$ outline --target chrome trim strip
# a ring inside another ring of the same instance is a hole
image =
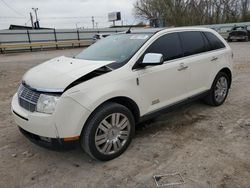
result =
[[[37,89],[31,88],[34,89],[36,91],[44,93],[61,93],[65,90],[63,89],[56,89],[42,88],[35,88]]]
[[[34,91],[40,92],[43,93],[63,93],[64,89],[60,88],[58,89],[44,88],[34,88],[26,84],[24,80],[23,82],[21,83],[30,89]]]

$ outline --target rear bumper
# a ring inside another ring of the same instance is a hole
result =
[[[247,36],[229,36],[229,39],[234,40],[244,40],[248,38]]]

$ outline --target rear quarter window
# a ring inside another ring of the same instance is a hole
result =
[[[225,48],[225,45],[223,43],[217,36],[210,32],[204,32],[204,34],[210,45],[210,49],[208,50],[215,50]]]

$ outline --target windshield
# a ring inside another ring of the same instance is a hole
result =
[[[114,69],[122,66],[127,63],[127,62],[138,50],[149,38],[152,34],[115,34],[117,35],[112,35],[97,42],[84,50],[79,54],[75,58],[87,60],[102,61],[114,61],[114,63],[113,63],[108,66]]]

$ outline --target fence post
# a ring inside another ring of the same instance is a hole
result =
[[[2,55],[3,51],[2,46],[0,49]],[[1,41],[0,44],[1,46]]]
[[[79,30],[77,28],[77,36],[79,44],[79,48],[81,46],[80,43],[80,39]]]
[[[54,36],[56,44],[56,49],[58,49],[57,39],[56,30],[54,28],[53,32],[54,30]]]
[[[30,45],[30,49],[32,52],[31,40],[29,30],[27,30],[27,31],[28,40]]]

